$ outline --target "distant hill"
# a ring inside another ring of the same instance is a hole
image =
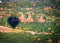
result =
[[[24,1],[33,2],[39,2],[50,1],[48,0],[0,0],[3,2],[20,2]]]

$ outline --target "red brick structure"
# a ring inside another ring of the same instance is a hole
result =
[[[34,22],[33,18],[32,18],[31,14],[28,14],[27,22]]]
[[[40,17],[39,15],[38,22],[45,22],[45,18],[44,20],[42,14]]]

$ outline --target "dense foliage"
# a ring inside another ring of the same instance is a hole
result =
[[[41,35],[35,34],[37,35],[32,35],[28,33],[0,33],[0,43],[49,43],[51,41],[53,43],[57,43],[57,39],[58,41],[60,39],[59,36],[60,35],[54,35],[56,34],[51,35],[47,34],[49,35],[39,34]],[[50,41],[49,42],[49,40],[50,40]]]

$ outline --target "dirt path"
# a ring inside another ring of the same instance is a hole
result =
[[[32,35],[39,34],[51,34],[53,33],[43,32],[38,32],[40,33],[33,31],[26,31],[19,29],[14,29],[2,26],[0,26],[0,32],[5,33],[13,32],[17,33],[22,32],[31,33]],[[59,35],[60,35],[60,34],[59,33]]]

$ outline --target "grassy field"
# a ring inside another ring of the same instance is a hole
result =
[[[53,34],[52,35],[46,34],[48,35],[42,34],[37,34],[33,35],[29,33],[26,33],[22,32],[20,33],[0,33],[0,43],[58,43],[60,39],[59,35]]]

